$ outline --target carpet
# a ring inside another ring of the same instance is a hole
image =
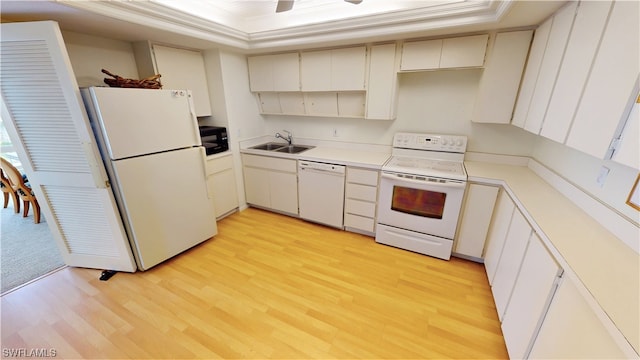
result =
[[[34,223],[32,208],[26,218],[22,218],[22,213],[14,213],[13,202],[9,200],[9,207],[0,209],[1,224],[0,229],[0,293],[4,293],[61,267],[65,265],[43,215],[39,224]]]

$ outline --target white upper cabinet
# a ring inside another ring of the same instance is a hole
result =
[[[601,159],[607,155],[610,143],[621,121],[625,121],[630,97],[638,94],[634,89],[640,70],[640,44],[638,26],[640,15],[640,1],[615,1],[588,79],[572,125],[570,129],[566,144],[571,147]]]
[[[477,67],[483,66],[488,38],[487,34],[471,36],[412,42],[403,43],[402,56],[400,71],[429,70],[448,68]]]
[[[566,49],[563,61],[559,71],[552,97],[549,104],[540,135],[544,136],[557,142],[564,143],[566,137],[573,118],[585,84],[611,8],[612,1],[586,1],[580,3]]]
[[[300,91],[299,58],[297,51],[294,53],[290,53],[271,55],[254,56],[248,57],[248,63],[250,82],[250,88],[252,92],[282,91]]]
[[[396,104],[398,88],[398,78],[396,66],[396,44],[385,44],[383,45],[375,45],[371,47],[366,105],[366,118],[378,120],[391,120],[396,118]]]
[[[442,50],[439,68],[481,67],[484,65],[485,56],[488,39],[487,33],[482,35],[470,36],[444,39],[442,45]]]
[[[474,110],[472,121],[482,123],[497,123],[506,124],[510,123],[519,86],[530,45],[533,31],[531,30],[500,33],[496,34],[482,76]]]
[[[400,70],[423,70],[438,69],[440,64],[440,59],[442,48],[442,44],[443,40],[439,39],[437,40],[420,41],[412,42],[407,42],[403,44]]]
[[[555,14],[549,37],[533,94],[526,119],[524,128],[528,131],[539,135],[542,124],[552,93],[555,82],[571,30],[576,11],[577,2],[571,2]]]
[[[150,43],[145,41],[134,43],[134,53],[139,75],[142,79],[157,74],[161,74],[160,80],[164,89],[186,89],[191,90],[196,114],[196,116],[209,116],[212,114],[206,73],[203,56],[200,52],[190,50],[168,47]]]
[[[349,48],[306,52],[302,52],[300,58],[300,65],[301,87],[302,91],[364,91],[366,88],[365,76],[366,64],[366,46]]]
[[[519,127],[524,128],[531,101],[536,85],[542,61],[553,21],[553,16],[544,22],[536,29],[531,47],[527,64],[521,86],[513,116],[511,124]]]

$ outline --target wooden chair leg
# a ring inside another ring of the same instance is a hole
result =
[[[9,193],[8,192],[4,192],[3,194],[4,198],[3,208],[7,208],[8,204],[9,197]]]
[[[34,216],[34,220],[35,224],[39,224],[40,222],[40,208],[38,203],[36,199],[34,199],[33,202]]]
[[[16,192],[12,192],[14,193],[10,193],[14,205],[14,209],[15,213],[19,213],[20,211],[20,201],[19,197]]]
[[[23,202],[24,209],[23,212],[23,217],[27,217],[28,215],[30,205],[29,201],[25,200]]]

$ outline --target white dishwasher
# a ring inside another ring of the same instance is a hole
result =
[[[342,229],[343,227],[345,172],[345,166],[304,160],[298,160],[298,166],[299,188],[299,207],[300,217],[304,219]]]

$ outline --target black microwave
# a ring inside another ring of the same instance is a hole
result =
[[[199,129],[203,147],[204,147],[207,155],[209,155],[229,150],[227,131],[225,127],[207,126],[199,126]]]

